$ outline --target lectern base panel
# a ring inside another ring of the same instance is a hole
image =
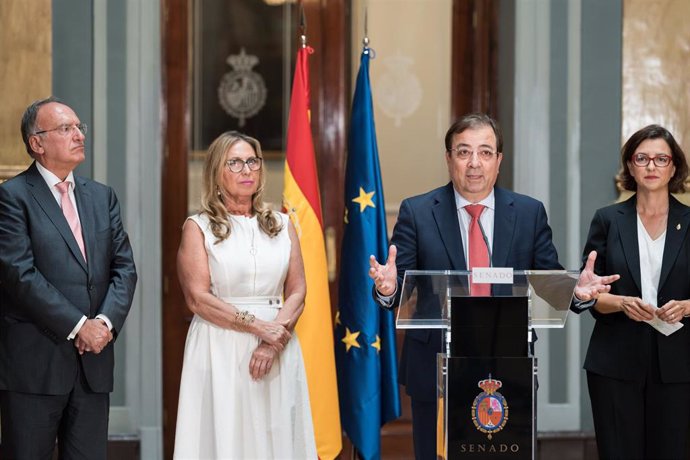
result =
[[[465,458],[490,459],[533,459],[535,450],[535,427],[536,423],[535,398],[534,358],[524,357],[498,358],[470,358],[456,357],[448,358],[444,355],[439,355],[439,369],[446,368],[446,376],[439,370],[439,438],[438,442],[439,458],[448,459]]]

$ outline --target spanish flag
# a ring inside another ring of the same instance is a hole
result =
[[[307,288],[304,311],[297,324],[296,330],[303,353],[308,382],[312,415],[318,454],[321,459],[334,459],[341,451],[342,443],[333,340],[333,335],[321,204],[315,156],[310,124],[308,55],[313,53],[313,49],[304,45],[298,52],[294,77],[287,133],[287,146],[283,200],[283,207],[290,217],[299,237],[304,264]]]

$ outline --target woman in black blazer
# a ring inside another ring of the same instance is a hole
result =
[[[593,218],[584,252],[585,256],[593,250],[597,250],[596,273],[619,273],[621,278],[613,285],[609,294],[601,294],[591,310],[596,321],[584,364],[586,371],[600,459],[673,459],[688,458],[688,439],[690,435],[690,308],[690,244],[688,237],[690,210],[670,194],[681,191],[689,170],[684,153],[669,131],[659,125],[650,125],[633,134],[623,147],[621,153],[622,168],[619,176],[625,189],[636,192],[630,199],[598,210]]]

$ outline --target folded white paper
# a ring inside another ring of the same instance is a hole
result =
[[[652,320],[644,321],[646,322],[658,331],[666,336],[668,336],[672,334],[683,327],[683,323],[679,322],[671,324],[664,321],[659,318],[655,315]],[[653,305],[652,305],[655,309],[659,308]]]

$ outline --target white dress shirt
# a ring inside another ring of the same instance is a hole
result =
[[[637,218],[638,244],[640,259],[641,296],[643,301],[658,308],[657,301],[658,287],[660,278],[663,254],[665,245],[666,231],[654,240],[650,236],[644,226],[638,214]]]

